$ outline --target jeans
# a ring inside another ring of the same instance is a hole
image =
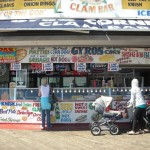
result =
[[[47,127],[49,128],[51,126],[50,121],[50,110],[48,109],[44,110],[46,109],[42,110],[42,127],[45,127],[45,115],[47,119]]]
[[[132,126],[132,130],[135,131],[137,121],[138,121],[140,126],[139,126],[141,130],[144,130],[145,124],[143,117],[144,117],[145,113],[145,108],[136,108],[133,114],[133,119]]]

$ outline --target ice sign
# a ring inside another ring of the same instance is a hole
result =
[[[21,70],[21,63],[17,62],[13,63],[11,63],[11,70]]]
[[[115,63],[109,63],[108,66],[108,71],[119,71],[119,64]]]
[[[53,64],[51,63],[43,63],[42,67],[43,65],[43,70],[46,71],[53,71]]]
[[[77,71],[82,72],[86,71],[86,63],[77,63],[76,65]]]

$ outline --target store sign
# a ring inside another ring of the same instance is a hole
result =
[[[52,17],[56,16],[54,12],[54,7],[56,3],[57,0],[1,0],[0,3],[0,17],[2,20],[5,19],[12,19],[35,18],[48,17]]]
[[[31,67],[28,69],[32,71],[32,74],[36,74],[45,73],[45,71],[44,71],[41,63],[31,63],[29,66]]]
[[[119,71],[119,64],[113,63],[109,63],[108,66],[108,71]]]
[[[73,18],[131,18],[150,18],[150,16],[148,13],[143,16],[139,14],[138,10],[145,10],[149,11],[150,7],[150,1],[148,0],[69,0],[67,1],[69,2],[65,3],[66,0],[61,0],[61,4],[59,1],[56,3],[60,3],[61,7],[62,8],[58,9],[58,13],[61,12],[61,16],[63,15],[64,17]]]
[[[11,63],[11,70],[21,70],[21,63],[17,62],[13,63]]]
[[[41,122],[41,113],[40,102],[36,102],[30,101],[31,102],[23,101],[24,102],[1,101],[0,106],[0,123],[20,123],[30,124],[28,123],[40,124]],[[97,116],[92,106],[92,102],[86,101],[82,101],[84,102],[62,102],[56,103],[56,107],[55,107],[54,111],[51,111],[51,123],[89,123],[96,120],[94,118],[98,117]],[[126,106],[126,102],[124,101],[113,101],[112,105],[112,109],[117,110],[124,110]],[[132,115],[133,114],[129,112],[128,116],[130,117],[128,118],[123,118],[119,120],[116,121],[118,122],[130,122],[130,118]]]
[[[53,64],[51,63],[43,63],[42,66],[44,71],[53,71]]]
[[[79,72],[85,72],[86,70],[86,63],[76,63],[76,70]]]
[[[16,48],[0,48],[0,63],[11,63],[16,61]]]
[[[122,20],[116,19],[117,20],[109,19],[40,19],[36,20],[5,20],[1,21],[0,28],[0,30],[4,30],[2,29],[7,28],[7,30],[16,30],[19,28],[23,30],[34,30],[38,29],[43,30],[57,30],[55,29],[64,30],[106,30],[110,31],[111,30],[128,31],[132,30],[139,31],[141,30],[148,31],[150,30],[150,20],[136,20],[120,19]],[[68,53],[65,47],[59,47],[59,52],[60,51],[63,53],[61,54],[66,54]],[[31,53],[36,54],[34,49],[32,49]],[[33,56],[30,60],[35,59],[34,54]],[[47,59],[43,58],[43,61],[48,61]],[[54,46],[54,52],[56,53],[58,50],[56,51]],[[54,58],[54,60],[57,59],[62,59],[60,58]],[[143,14],[144,14],[144,12],[140,12]],[[66,61],[68,60],[63,60]]]
[[[34,70],[38,70],[38,72],[42,72],[42,63],[49,64],[49,63],[56,64],[55,66],[54,64],[54,70],[59,71],[71,71],[75,69],[68,69],[70,68],[67,64],[74,63],[80,63],[82,64],[87,63],[106,64],[110,63],[125,64],[150,64],[150,48],[138,48],[108,47],[88,46],[68,46],[64,47],[57,46],[53,47],[23,47],[25,48],[19,47],[13,49],[16,49],[17,56],[14,55],[13,59],[15,60],[17,59],[19,63],[29,63],[31,64],[29,69]],[[5,56],[9,56],[9,59],[11,54],[12,57],[12,52],[8,53],[9,52],[5,53],[0,51],[0,57],[2,62],[8,62],[10,63],[10,58],[9,61],[8,61],[8,57]],[[0,50],[2,50],[1,47]]]
[[[145,30],[150,30],[150,20],[99,20],[100,26],[101,24],[102,29],[111,30],[117,30],[115,31],[119,30],[130,31],[144,30],[147,31]]]
[[[148,0],[122,0],[122,8],[125,9],[133,9],[140,10],[138,9],[145,10],[149,10],[150,8],[150,1]]]
[[[144,18],[149,19],[150,17],[149,11],[150,9],[150,1],[148,0],[66,0],[53,0],[21,0],[1,0],[0,3],[0,18],[1,20],[20,19],[25,19],[54,18],[84,18],[88,19],[89,18],[94,18],[92,19],[99,18],[112,18],[116,19],[119,18],[123,19],[127,18],[131,19],[136,18],[140,19]]]

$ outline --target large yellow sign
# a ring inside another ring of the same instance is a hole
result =
[[[55,5],[57,0],[0,0],[0,9],[1,11],[6,10],[17,10],[32,9],[53,9]]]
[[[122,0],[122,8],[125,9],[135,9],[139,10],[144,9],[150,9],[150,0]]]

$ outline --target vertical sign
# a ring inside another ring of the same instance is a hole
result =
[[[76,63],[76,70],[79,72],[85,72],[86,70],[86,63]]]
[[[11,70],[21,70],[21,63],[17,62],[13,62],[15,63],[11,63]]]
[[[43,63],[42,66],[42,70],[47,71],[53,71],[53,63]]]
[[[115,63],[109,63],[108,66],[108,71],[119,71],[119,64]]]

